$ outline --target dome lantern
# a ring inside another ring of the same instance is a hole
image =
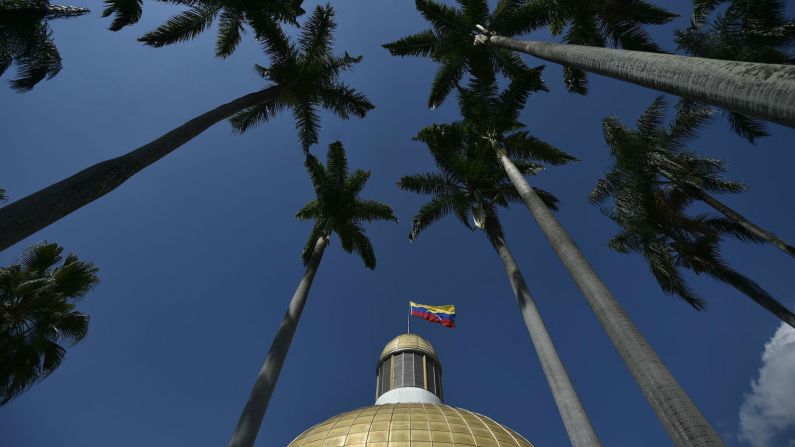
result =
[[[415,334],[402,334],[387,343],[379,359],[376,371],[376,405],[391,403],[422,403],[441,404],[443,399],[441,375],[441,366],[433,346],[426,340]]]

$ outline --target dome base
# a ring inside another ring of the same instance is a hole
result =
[[[401,387],[389,391],[379,396],[375,403],[377,405],[400,403],[417,403],[440,404],[442,403],[441,399],[433,393],[425,389],[413,387]]]

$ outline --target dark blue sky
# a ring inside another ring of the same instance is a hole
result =
[[[284,116],[241,136],[222,122],[106,196],[0,254],[0,265],[11,263],[28,245],[41,240],[55,241],[99,266],[102,283],[80,306],[92,319],[88,337],[70,351],[56,373],[0,410],[0,446],[218,446],[227,443],[270,341],[303,270],[298,258],[311,224],[294,221],[293,214],[313,195],[290,116]],[[435,67],[429,60],[393,58],[379,45],[427,27],[409,0],[346,0],[336,2],[338,27],[336,49],[366,56],[345,80],[367,93],[377,107],[364,119],[345,122],[324,113],[320,144],[311,150],[324,159],[327,145],[338,138],[346,145],[351,166],[374,171],[363,196],[391,203],[402,222],[367,226],[379,260],[376,272],[366,271],[360,259],[344,253],[335,239],[327,250],[257,443],[261,447],[282,447],[308,427],[335,414],[373,403],[376,359],[386,341],[405,330],[407,301],[458,306],[457,329],[451,330],[415,319],[411,328],[435,344],[443,362],[446,403],[480,412],[518,431],[539,447],[569,443],[499,260],[484,235],[470,232],[450,217],[408,243],[410,219],[425,198],[399,191],[395,184],[402,174],[431,170],[431,159],[422,145],[409,140],[421,126],[458,120],[454,97],[434,112],[425,105]],[[204,111],[261,87],[252,65],[268,63],[249,33],[237,53],[225,61],[213,58],[214,29],[191,42],[160,49],[146,48],[134,40],[176,11],[147,1],[140,24],[115,34],[105,29],[110,21],[100,19],[101,1],[86,1],[92,15],[51,24],[65,64],[61,74],[24,95],[0,87],[1,183],[13,201],[98,161],[120,155]],[[560,220],[697,405],[731,446],[749,445],[738,441],[738,411],[760,366],[763,346],[779,325],[774,318],[739,292],[706,278],[688,276],[693,287],[709,301],[709,311],[700,313],[661,292],[640,257],[612,252],[605,246],[616,227],[585,199],[609,161],[600,120],[611,113],[630,125],[658,93],[593,75],[588,98],[565,93],[559,66],[548,65],[543,74],[551,92],[533,95],[521,117],[533,134],[576,155],[582,162],[545,171],[531,181],[561,198]],[[587,305],[524,208],[516,208],[502,213],[506,234],[562,358],[605,446],[669,446],[669,439]],[[754,146],[729,133],[726,121],[716,120],[691,147],[729,162],[731,177],[751,184],[750,193],[724,198],[727,203],[791,243],[795,238],[793,129],[770,125],[773,135]],[[789,306],[795,305],[793,261],[774,248],[727,241],[725,258]],[[674,24],[651,30],[663,47],[673,51],[672,30],[686,25],[690,3],[679,0],[664,4],[682,15]]]

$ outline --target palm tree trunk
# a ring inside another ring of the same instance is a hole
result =
[[[0,209],[0,251],[5,249],[110,192],[137,173],[178,148],[215,124],[246,108],[279,95],[282,87],[274,86],[269,88],[245,95],[194,118],[153,141],[122,156],[98,163],[63,180],[8,205]]]
[[[493,238],[494,246],[503,262],[509,280],[526,326],[528,330],[567,432],[573,447],[600,447],[601,444],[595,432],[564,367],[539,312],[527,287],[522,274],[505,241],[502,237]]]
[[[254,443],[287,355],[307,298],[314,277],[329,239],[325,236],[318,239],[315,245],[313,253],[306,267],[306,271],[292,298],[287,311],[273,340],[263,366],[257,376],[253,387],[233,435],[229,443],[229,447],[252,447]]]
[[[759,227],[734,210],[723,203],[700,188],[695,186],[686,188],[688,192],[725,216],[740,225],[750,233],[764,240],[780,249],[790,256],[795,257],[795,248],[779,238],[774,234]]]
[[[711,276],[730,285],[753,300],[758,304],[776,316],[783,322],[795,328],[795,314],[791,310],[784,306],[755,282],[749,278],[729,268],[719,268],[706,272]]]
[[[693,403],[598,276],[565,230],[512,162],[501,149],[496,148],[498,157],[520,195],[554,250],[583,294],[636,381],[676,446],[681,447],[715,447],[724,445],[714,430]]]
[[[497,47],[526,53],[553,62],[618,79],[668,93],[701,101],[742,114],[778,123],[795,128],[795,66],[709,59],[676,55],[534,41],[522,41],[495,35],[488,36],[478,35],[475,43],[486,42]]]

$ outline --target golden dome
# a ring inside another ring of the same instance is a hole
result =
[[[413,334],[402,334],[391,340],[385,347],[379,359],[384,360],[389,355],[395,352],[405,350],[412,350],[421,352],[429,355],[438,361],[438,357],[432,345],[428,341],[417,335]]]
[[[486,417],[470,411],[444,405],[413,403],[398,403],[370,406],[340,414],[312,427],[297,437],[287,447],[502,447],[533,447],[530,443],[522,436]]]

